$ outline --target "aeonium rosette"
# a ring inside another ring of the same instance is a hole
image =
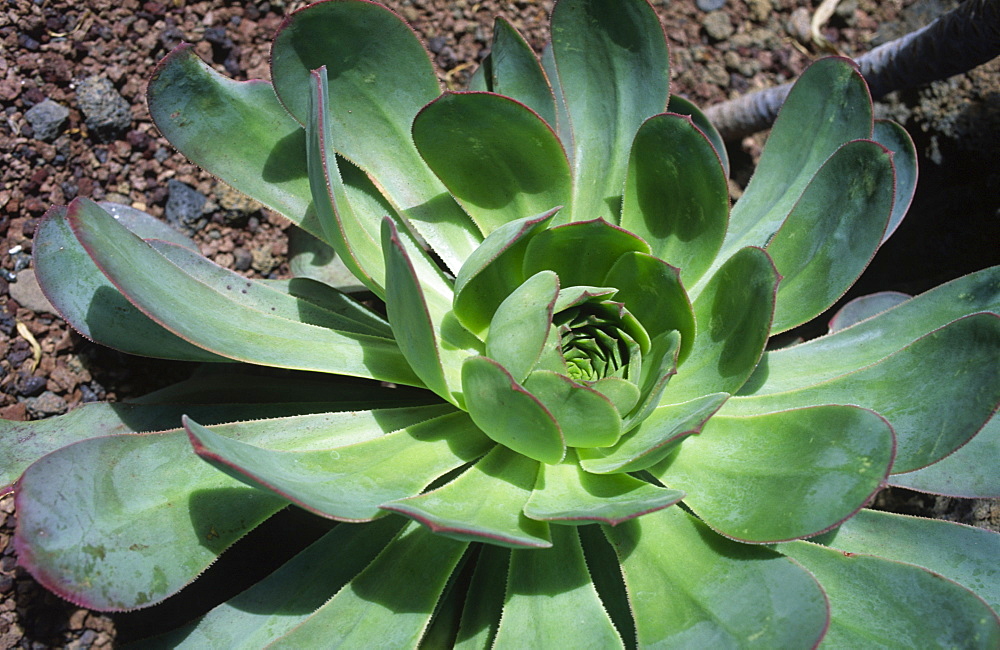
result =
[[[900,126],[874,119],[865,80],[846,58],[824,58],[805,71],[788,96],[750,183],[730,211],[725,147],[699,110],[669,92],[666,38],[655,13],[644,0],[558,0],[552,13],[552,42],[539,61],[511,24],[498,19],[491,53],[464,92],[442,92],[420,39],[393,13],[368,0],[318,1],[290,15],[275,37],[271,82],[226,80],[182,45],[159,65],[149,84],[150,112],[159,130],[195,163],[299,225],[313,261],[294,263],[291,280],[251,280],[205,260],[194,245],[147,215],[82,199],[49,211],[33,241],[38,278],[54,306],[84,335],[127,352],[203,363],[192,379],[128,404],[93,404],[53,421],[5,424],[3,483],[16,483],[20,560],[51,590],[96,609],[121,610],[157,603],[183,588],[244,534],[291,503],[336,524],[262,582],[160,641],[162,646],[410,647],[715,646],[814,647],[821,639],[844,646],[995,645],[1000,634],[994,573],[1000,535],[957,525],[898,517],[862,509],[884,483],[964,496],[1000,494],[989,460],[997,441],[1000,269],[986,269],[916,297],[884,293],[847,304],[824,337],[769,350],[769,338],[815,318],[841,298],[905,215],[916,182],[915,149]],[[370,293],[367,306],[338,290],[330,252]],[[251,366],[282,369],[261,377]]]

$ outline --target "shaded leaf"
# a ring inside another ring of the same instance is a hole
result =
[[[493,39],[490,51],[479,70],[483,71],[483,75],[485,83],[481,90],[486,90],[510,97],[528,106],[550,125],[553,129],[557,126],[555,102],[551,87],[543,69],[530,46],[511,24],[499,15],[494,22]]]
[[[551,270],[557,272],[562,287],[581,286],[600,287],[611,268],[620,256],[629,252],[649,253],[649,246],[633,234],[598,218],[591,221],[579,221],[548,229],[535,235],[530,241],[524,254],[523,271],[526,277],[543,270]]]
[[[831,334],[856,324],[862,321],[875,316],[912,298],[909,294],[892,291],[883,291],[853,299],[840,308],[830,321],[828,333]]]
[[[765,548],[736,543],[719,536],[679,508],[669,508],[613,527],[603,528],[620,560],[641,646],[686,647],[808,647],[818,642],[826,628],[828,612],[823,592],[816,580],[799,566]]]
[[[552,271],[541,271],[528,279],[505,298],[494,313],[486,343],[486,355],[493,359],[506,369],[518,383],[523,383],[541,355],[552,325],[553,310],[559,291],[559,279]]]
[[[875,120],[872,139],[892,151],[895,175],[895,193],[892,214],[882,240],[883,244],[893,234],[902,221],[914,197],[918,175],[916,150],[912,140],[903,127],[891,120]]]
[[[603,447],[616,443],[621,433],[622,422],[618,411],[607,397],[587,386],[575,382],[565,375],[545,370],[537,370],[529,375],[523,385],[550,413],[562,432],[567,446],[574,447]]]

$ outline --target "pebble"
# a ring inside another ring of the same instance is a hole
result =
[[[44,141],[50,141],[56,138],[69,115],[69,109],[49,99],[45,99],[25,112],[24,117],[31,126],[36,139]]]
[[[725,0],[696,0],[696,6],[702,11],[707,12],[716,11],[723,8],[725,4]]]
[[[33,397],[39,395],[45,388],[47,383],[45,378],[40,376],[21,373],[15,381],[14,387],[18,394],[27,397]]]
[[[19,399],[25,404],[28,411],[34,418],[42,418],[65,413],[68,409],[68,405],[64,398],[50,391],[46,391],[37,397],[29,397]]]
[[[190,186],[174,179],[170,179],[167,184],[168,190],[168,196],[165,211],[167,222],[182,230],[188,230],[192,224],[199,220],[206,202],[206,197]]]
[[[707,14],[702,21],[702,25],[709,37],[715,41],[723,41],[733,34],[735,30],[727,14],[718,11],[714,11]]]
[[[250,269],[253,259],[252,255],[246,248],[238,247],[233,251],[234,261],[234,268],[238,271],[245,271]]]
[[[10,284],[9,289],[10,296],[21,306],[37,313],[57,313],[53,306],[41,291],[34,269],[28,268],[20,271],[17,275],[17,282]]]
[[[92,76],[83,80],[76,89],[78,103],[85,116],[85,123],[89,130],[94,133],[99,141],[108,142],[115,139],[129,128],[132,122],[132,116],[128,102],[119,94],[110,80],[105,77]]]

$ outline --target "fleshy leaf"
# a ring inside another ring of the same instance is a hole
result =
[[[717,415],[706,422],[700,435],[687,438],[676,453],[649,471],[665,485],[688,492],[685,503],[711,526],[729,537],[750,542],[778,541],[815,535],[835,526],[858,510],[880,487],[891,466],[894,448],[892,430],[883,418],[868,410],[850,406],[821,406],[752,417],[734,418]]]
[[[149,245],[191,277],[241,305],[269,315],[330,329],[390,339],[394,335],[389,323],[363,305],[333,289],[321,294],[322,288],[318,287],[310,292],[307,286],[315,283],[307,279],[302,279],[270,284],[246,278],[231,270],[221,267],[195,252],[179,246],[153,240]],[[297,293],[311,296],[312,300],[291,294],[293,286]],[[283,291],[278,287],[287,287],[289,291]]]
[[[517,452],[539,461],[549,463],[560,462],[565,455],[566,447],[562,432],[552,416],[539,401],[514,380],[504,368],[490,358],[475,356],[465,360],[462,367],[462,382],[466,407],[473,421],[493,440]]]
[[[733,393],[742,386],[757,366],[767,340],[774,307],[775,293],[780,277],[768,255],[761,249],[749,247],[739,251],[717,271],[693,304],[697,332],[689,358],[678,370],[663,398],[663,403],[677,403],[694,399],[708,393],[723,392]]]
[[[290,225],[285,231],[288,238],[288,262],[289,272],[292,278],[314,280],[331,288],[349,294],[355,294],[371,291],[372,287],[367,286],[360,281],[356,273],[349,270],[342,257],[331,246],[294,225]],[[268,282],[280,282],[272,279]]]
[[[386,270],[386,309],[400,348],[413,370],[428,387],[443,398],[457,405],[461,406],[461,362],[482,344],[456,322],[450,331],[464,333],[468,336],[446,338],[450,312],[450,290],[438,271],[412,240],[404,239],[405,235],[388,217],[383,223],[382,240]],[[470,352],[464,345],[476,346]]]
[[[725,177],[729,177],[730,167],[725,143],[721,135],[705,114],[695,105],[681,96],[671,94],[668,103],[667,112],[674,113],[690,117],[695,125],[708,139],[719,157]]]
[[[365,647],[375,639],[387,647],[415,647],[427,627],[449,579],[465,552],[467,544],[432,533],[417,524],[411,524],[378,555],[375,560],[322,607],[290,632],[268,647],[292,649],[326,647]]]
[[[504,223],[560,206],[568,210],[572,199],[572,183],[568,160],[554,132],[540,117],[522,104],[503,96],[489,93],[446,93],[426,106],[416,117],[413,124],[413,140],[422,157],[476,223],[483,234],[488,235]]]
[[[665,110],[669,97],[669,68],[666,41],[658,19],[649,4],[640,0],[584,0],[579,2],[557,4],[553,11],[551,24],[552,46],[558,77],[552,82],[559,85],[568,111],[572,133],[574,183],[573,218],[579,220],[602,218],[613,223],[618,223],[621,197],[629,152],[636,132],[644,120]]]
[[[927,467],[911,472],[889,476],[888,484],[925,492],[968,498],[1000,498],[1000,476],[994,464],[984,463],[983,459],[1000,458],[1000,418],[995,413],[978,433],[966,444],[953,453]]]
[[[144,240],[162,240],[188,249],[195,252],[199,252],[199,247],[193,240],[176,230],[166,223],[136,208],[123,204],[106,201],[101,201],[97,204],[112,216],[129,230]]]
[[[308,121],[311,71],[326,66],[329,78],[329,115],[333,149],[372,175],[391,203],[401,212],[454,272],[482,239],[476,227],[458,206],[419,156],[410,136],[411,125],[418,110],[441,94],[428,56],[416,35],[400,18],[382,6],[371,2],[345,1],[313,4],[293,13],[277,31],[272,50],[272,79],[281,102],[302,125]],[[381,52],[392,51],[392,57],[371,55],[370,49],[376,42]]]
[[[621,226],[638,235],[648,242],[655,256],[680,269],[681,277],[686,285],[691,286],[706,272],[719,249],[725,236],[729,211],[728,185],[718,155],[702,132],[688,118],[672,114],[661,114],[648,119],[637,132],[631,151],[622,207]]]
[[[581,469],[575,458],[569,456],[564,462],[552,465],[542,465],[533,491],[524,509],[526,515],[534,519],[573,525],[583,525],[593,523],[617,525],[627,520],[671,506],[684,497],[684,492],[656,486],[623,473],[604,475],[592,474]]]
[[[649,246],[635,235],[605,221],[599,219],[590,221],[578,221],[549,229],[534,236],[528,244],[524,256],[523,269],[526,277],[543,270],[554,270],[559,276],[561,285],[565,287],[576,286],[601,286],[608,272],[620,256],[629,252],[650,253]]]
[[[494,314],[486,342],[486,355],[496,361],[508,371],[518,383],[523,383],[541,355],[552,325],[553,307],[559,292],[559,279],[552,271],[541,271],[528,279],[510,294],[499,306]]]
[[[670,380],[676,372],[681,336],[675,329],[657,336],[651,343],[650,350],[642,359],[642,365],[638,385],[640,392],[640,399],[634,409],[628,414],[623,423],[623,430],[627,431],[646,418],[660,402]]]
[[[563,433],[566,445],[572,447],[603,447],[614,444],[621,434],[621,418],[617,410],[608,398],[590,387],[576,383],[567,376],[546,370],[537,370],[529,375],[523,385],[550,413]]]
[[[14,491],[18,520],[14,545],[21,562],[43,586],[78,605],[109,612],[150,606],[177,592],[201,573],[231,544],[287,504],[284,500],[242,485],[217,471],[190,454],[184,435],[176,433],[116,436],[87,440],[59,449],[28,467]]]
[[[815,646],[827,626],[828,612],[822,589],[809,573],[796,564],[765,548],[736,543],[717,535],[702,523],[679,508],[668,508],[604,530],[620,560],[641,647],[744,647],[750,638],[762,648]]]
[[[364,525],[339,525],[265,578],[237,596],[218,606],[194,622],[159,636],[143,640],[144,646],[154,648],[173,648],[198,650],[209,647],[263,647],[290,630],[320,608],[350,580],[363,570],[399,531],[404,521],[397,518],[383,518]]]
[[[840,57],[827,57],[814,62],[797,80],[782,107],[767,141],[756,170],[743,195],[731,210],[729,230],[717,261],[725,260],[739,248],[749,245],[763,246],[783,222],[820,166],[843,144],[852,140],[870,138],[873,130],[872,105],[866,84],[853,61]]]
[[[541,214],[509,222],[491,233],[466,261],[457,274],[454,286],[454,311],[461,323],[474,333],[479,334],[488,327],[497,308],[510,293],[526,279],[522,269],[525,250],[532,237],[548,227],[557,210],[553,209]]]
[[[890,561],[882,558],[843,552],[806,542],[795,542],[779,546],[778,550],[802,563],[820,581],[829,599],[831,615],[830,629],[823,641],[831,647],[952,647],[995,648],[1000,642],[1000,619],[980,598],[960,585],[917,566]]]
[[[489,54],[477,72],[481,71],[485,83],[482,89],[497,93],[517,100],[533,110],[553,128],[557,126],[555,103],[551,87],[543,69],[530,46],[511,24],[499,15],[494,22],[493,39]]]
[[[728,393],[715,393],[683,403],[659,406],[636,427],[626,433],[614,447],[603,449],[578,449],[582,468],[589,472],[601,474],[636,471],[645,469],[661,461],[674,450],[675,444],[687,436],[699,433],[703,425],[720,407],[728,397]]]
[[[67,207],[54,207],[47,211],[39,225],[33,241],[34,262],[38,280],[46,296],[75,330],[87,338],[127,353],[161,358],[197,361],[224,361],[225,358],[202,349],[166,330],[132,305],[99,269],[73,234],[67,219]]]
[[[68,218],[74,233],[101,269],[130,301],[163,326],[183,338],[194,341],[201,347],[234,359],[285,368],[306,369],[371,378],[410,385],[421,385],[393,340],[332,330],[276,317],[244,306],[194,279],[125,229],[95,204],[85,199],[76,199],[70,206]]]
[[[784,331],[807,321],[823,312],[852,286],[877,250],[892,210],[893,200],[893,169],[889,152],[877,143],[862,140],[845,144],[822,166],[807,186],[786,220],[766,247],[782,277],[778,290],[772,334]]]
[[[735,397],[723,408],[723,413],[740,415],[771,412],[798,407],[835,403],[850,403],[874,410],[890,421],[897,437],[897,454],[892,470],[894,474],[915,470],[935,462],[965,444],[993,414],[1000,399],[996,368],[1000,366],[1000,317],[990,313],[978,313],[958,320],[930,333],[880,361],[832,379],[784,392],[758,396]],[[950,381],[927,381],[926,368],[948,368]]]
[[[367,521],[383,514],[377,507],[382,503],[418,493],[438,477],[484,454],[490,447],[490,441],[480,434],[464,413],[454,413],[429,420],[371,440],[332,448],[303,451],[280,451],[251,445],[219,434],[188,419],[184,421],[192,444],[199,455],[219,470],[243,482],[271,492],[316,514],[343,521]],[[392,467],[392,480],[386,480],[386,467]]]
[[[895,193],[892,214],[882,240],[883,244],[893,234],[900,224],[909,208],[915,193],[918,175],[917,166],[917,154],[913,141],[902,126],[889,120],[875,120],[872,139],[892,151],[895,174]]]
[[[490,544],[480,545],[480,551],[468,591],[475,596],[466,598],[454,646],[458,650],[479,649],[491,647],[502,613],[509,567],[510,549]]]
[[[323,232],[310,206],[311,193],[306,165],[306,141],[304,132],[280,104],[270,83],[259,80],[236,82],[222,76],[198,58],[191,45],[185,44],[173,50],[157,67],[150,81],[148,93],[150,114],[158,131],[189,159],[238,190],[281,214],[315,236],[322,236]]]
[[[348,270],[377,295],[384,298],[385,271],[377,220],[371,219],[359,219],[348,197],[332,144],[333,137],[328,104],[329,85],[326,67],[312,72],[310,111],[305,125],[307,141],[307,165],[314,208],[324,236],[322,240],[332,246]]]
[[[756,372],[741,391],[741,395],[756,395],[790,391],[849,373],[874,363],[954,320],[979,311],[1000,311],[1000,266],[973,273],[940,286],[864,321],[830,335],[820,337],[804,343],[766,353]]]
[[[841,307],[830,321],[828,334],[834,333],[877,315],[911,299],[911,295],[893,291],[884,291],[856,298]]]
[[[1000,567],[996,561],[1000,554],[1000,533],[988,530],[941,520],[934,520],[864,509],[826,536],[815,540],[833,548],[852,553],[865,553],[897,561],[915,564],[940,574],[959,583],[978,594],[995,610],[1000,610]]]
[[[539,463],[499,445],[452,482],[429,492],[383,505],[383,509],[399,513],[412,518],[427,526],[436,533],[465,541],[481,541],[513,547],[545,548],[551,546],[548,524],[526,518],[521,511],[531,492],[538,471]]]
[[[553,546],[550,550],[512,550],[505,605],[493,647],[528,648],[574,647],[623,648],[622,642],[591,580],[577,531],[572,527],[556,526],[552,528]]]
[[[615,298],[623,302],[628,310],[642,324],[651,339],[672,329],[678,331],[681,337],[677,363],[683,363],[689,354],[695,338],[695,320],[691,304],[683,287],[678,270],[654,256],[636,252],[622,254],[615,262],[605,279],[604,285],[618,288]]]

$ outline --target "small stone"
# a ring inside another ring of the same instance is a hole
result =
[[[279,261],[274,257],[269,248],[257,248],[251,251],[252,260],[251,265],[254,270],[265,276],[273,270],[279,265]]]
[[[696,0],[696,5],[701,11],[706,12],[716,11],[723,8],[725,4],[725,0]]]
[[[20,373],[14,385],[18,394],[27,397],[33,397],[38,395],[45,389],[46,383],[46,378],[35,375],[29,375],[25,373]]]
[[[251,254],[246,248],[238,247],[233,252],[235,270],[240,271],[245,271],[250,269],[253,259]]]
[[[206,197],[191,186],[171,178],[168,182],[168,196],[165,211],[166,218],[169,223],[183,230],[189,230],[191,225],[201,217],[206,201]]]
[[[718,11],[713,11],[705,16],[702,22],[703,27],[710,38],[715,41],[723,41],[733,34],[735,30],[729,18],[725,13]]]
[[[20,398],[26,407],[28,412],[35,418],[42,418],[65,413],[68,409],[68,404],[63,398],[50,391],[46,391],[37,397]]]
[[[117,91],[111,81],[105,77],[91,76],[80,83],[76,90],[78,103],[86,118],[85,122],[87,127],[102,142],[112,141],[127,130],[133,121],[129,104]]]
[[[747,0],[747,4],[751,20],[760,23],[764,23],[773,12],[773,6],[771,0]]]
[[[45,99],[25,112],[24,117],[31,126],[36,139],[44,141],[51,141],[57,137],[63,125],[69,116],[69,109],[49,99]]]
[[[36,313],[56,313],[55,309],[48,299],[42,292],[37,280],[34,269],[26,268],[17,273],[17,282],[9,285],[9,294],[19,305]]]

